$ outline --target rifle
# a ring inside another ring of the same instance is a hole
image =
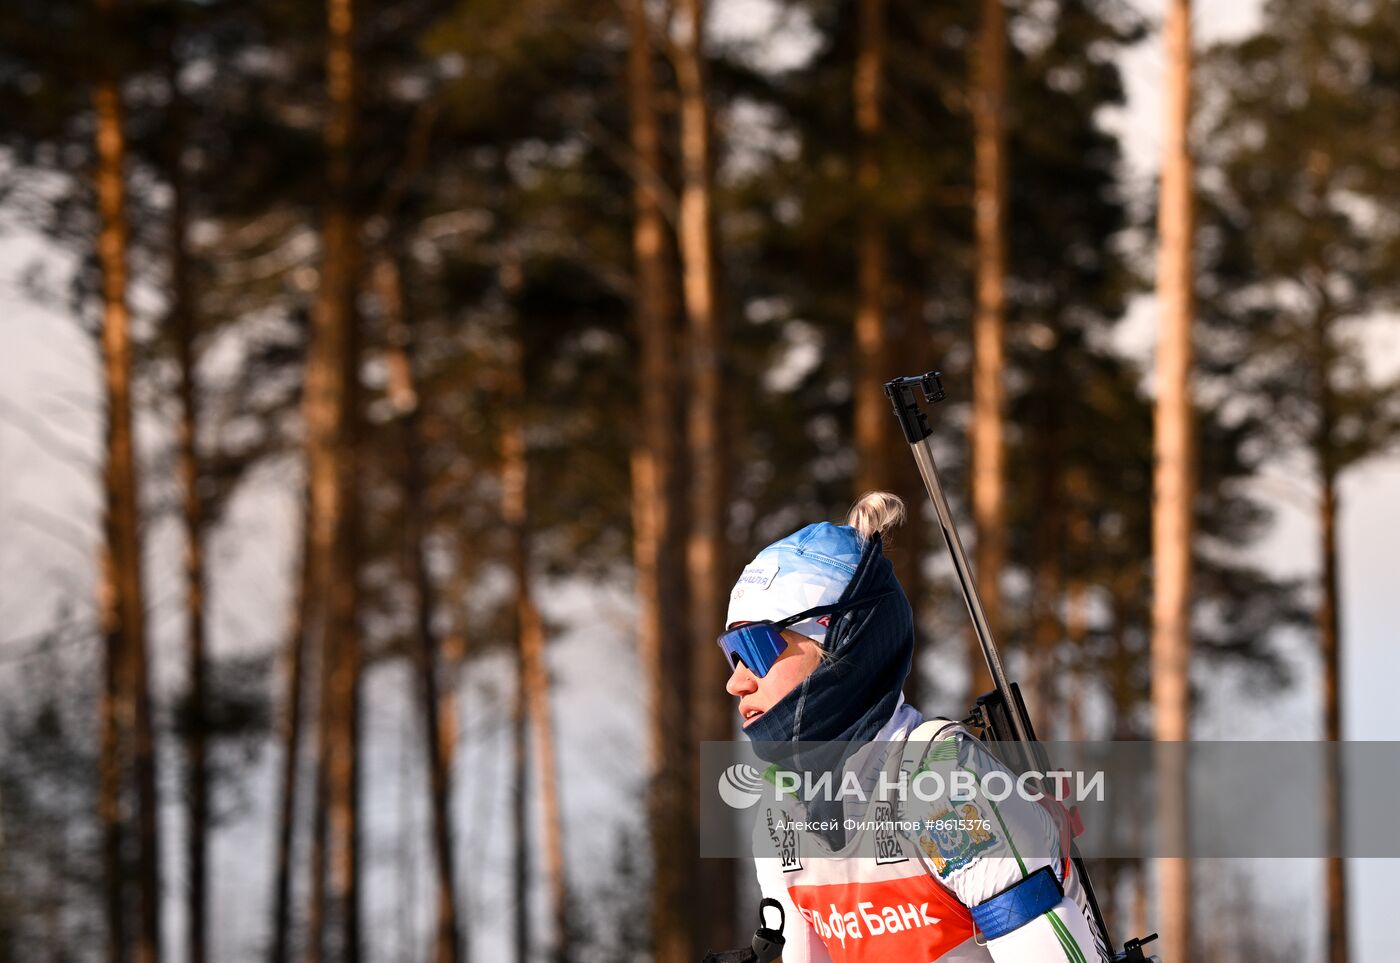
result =
[[[895,378],[884,385],[935,509],[979,643],[995,688],[977,699],[965,724],[986,738],[1016,753],[1024,769],[1050,770],[1043,748],[1038,742],[1018,684],[1008,681],[981,603],[970,566],[940,482],[930,440],[932,433],[925,413],[919,406],[920,397],[930,405],[944,400],[945,394],[939,372],[934,371],[918,376]],[[1071,841],[1071,858],[1100,932],[1110,949],[1113,945],[1082,858]],[[1156,933],[1126,941],[1123,951],[1113,957],[1114,963],[1160,963],[1159,957],[1144,954],[1143,946],[1158,937]]]

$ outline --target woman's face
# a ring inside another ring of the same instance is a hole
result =
[[[813,640],[790,629],[783,629],[782,634],[788,644],[771,667],[766,675],[760,678],[741,662],[733,671],[726,685],[726,692],[740,699],[738,709],[745,728],[756,718],[776,703],[814,671],[821,661],[822,647]]]

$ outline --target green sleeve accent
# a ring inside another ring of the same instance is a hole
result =
[[[991,808],[1014,855],[1023,878],[1027,875],[1027,870],[1006,824],[1000,813],[999,809],[994,801],[988,799],[987,801]],[[961,767],[967,772],[976,779],[976,772],[966,767]]]
[[[1059,940],[1061,947],[1070,963],[1087,963],[1083,951],[1079,946],[1077,941],[1068,930],[1064,922],[1052,909],[1045,914]]]

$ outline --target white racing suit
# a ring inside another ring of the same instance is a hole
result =
[[[817,834],[784,825],[807,817],[796,801],[773,803],[767,795],[759,805],[754,834],[756,870],[763,895],[780,901],[786,917],[783,963],[963,963],[968,960],[1001,963],[1100,963],[1110,958],[1075,870],[1064,858],[1057,822],[1047,808],[1014,792],[1005,799],[921,802],[911,796],[894,812],[890,803],[846,804],[845,816],[874,824],[882,817],[920,818],[937,824],[902,841],[863,838],[877,829],[854,827],[836,857]],[[924,723],[918,711],[902,702],[878,735],[846,764],[869,790],[870,774],[933,771],[947,780],[953,770],[1001,768],[963,726],[940,719]],[[1035,913],[996,914],[1013,902]],[[1007,899],[1006,892],[1024,880],[1027,886]],[[1041,896],[1031,901],[1019,898],[1035,889]],[[974,926],[973,907],[979,907],[979,926]],[[1036,871],[1048,866],[1055,880]],[[867,853],[840,858],[839,853]]]

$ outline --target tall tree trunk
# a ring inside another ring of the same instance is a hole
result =
[[[459,551],[458,565],[453,574],[450,596],[454,601],[451,628],[443,641],[441,662],[442,682],[439,688],[439,718],[438,737],[441,752],[450,774],[454,765],[459,727],[459,690],[462,671],[467,659],[469,648],[468,626],[470,613],[467,600],[470,589],[474,550],[468,545],[465,551]],[[464,955],[469,956],[469,937],[463,916],[463,941]]]
[[[1089,663],[1091,654],[1087,649],[1090,615],[1089,576],[1091,560],[1095,552],[1093,525],[1089,516],[1091,495],[1087,472],[1083,465],[1072,465],[1065,475],[1065,487],[1067,520],[1068,572],[1066,596],[1066,636],[1071,657],[1067,680],[1065,737],[1071,741],[1082,741],[1087,737],[1084,715],[1084,702],[1088,693],[1086,678],[1094,669]]]
[[[331,703],[326,799],[329,812],[329,851],[328,906],[338,915],[333,923],[338,929],[338,956],[346,963],[358,963],[362,951],[360,853],[360,745],[359,692],[362,662],[356,614],[358,537],[352,478],[341,477],[347,508],[341,519],[334,560],[336,584],[328,600],[327,637],[331,666],[325,677],[329,686],[323,696]],[[357,441],[353,427],[346,434],[341,458],[351,462]]]
[[[328,756],[329,708],[325,697],[328,655],[323,644],[319,669],[317,744],[314,769],[311,807],[312,815],[310,865],[310,889],[306,928],[306,963],[322,963],[326,958],[327,882],[329,838],[328,793]]]
[[[910,674],[905,679],[903,688],[906,701],[912,705],[919,705],[923,694],[923,681],[919,666],[921,652],[918,641],[931,590],[921,564],[928,549],[930,532],[923,513],[929,499],[915,466],[907,461],[897,468],[898,458],[908,458],[905,454],[893,455],[891,489],[905,501],[908,513],[906,524],[885,539],[885,549],[911,606],[916,642]],[[907,282],[900,289],[898,344],[899,357],[910,360],[917,367],[919,359],[937,355],[936,346],[931,344],[923,314],[924,302],[922,287]],[[911,254],[917,264],[930,255],[932,244],[926,225],[917,225],[909,242]],[[903,436],[896,432],[893,436],[896,447]]]
[[[627,74],[631,146],[639,167],[634,185],[633,255],[637,282],[634,309],[641,347],[643,376],[640,380],[641,428],[631,459],[634,550],[639,596],[639,645],[647,702],[647,818],[657,883],[652,893],[651,918],[656,959],[684,959],[691,951],[691,917],[675,896],[686,884],[665,874],[690,871],[660,857],[688,833],[675,793],[682,772],[673,743],[688,731],[688,674],[675,668],[689,663],[689,638],[667,627],[686,623],[685,558],[683,554],[684,481],[680,470],[682,430],[674,288],[662,204],[663,193],[661,143],[655,105],[651,28],[643,0],[626,0],[629,41]]]
[[[982,0],[979,34],[972,64],[972,111],[974,127],[975,169],[974,223],[976,238],[976,303],[973,327],[974,354],[973,407],[970,426],[973,512],[976,533],[975,560],[978,589],[993,637],[1000,636],[1003,627],[1001,581],[1006,554],[1005,446],[1004,442],[1005,378],[1006,172],[1006,22],[1002,0]],[[969,660],[971,668],[970,699],[990,690],[992,683],[976,635],[970,637]]]
[[[1109,630],[1111,643],[1103,674],[1110,701],[1110,727],[1105,738],[1118,741],[1135,741],[1144,737],[1133,724],[1133,717],[1141,696],[1140,687],[1134,679],[1134,671],[1141,663],[1140,654],[1129,647],[1129,625],[1145,621],[1138,608],[1147,590],[1146,574],[1139,566],[1121,566],[1109,576],[1104,587],[1110,593]],[[1130,914],[1129,932],[1143,934],[1153,931],[1149,927],[1147,875],[1150,861],[1141,857],[1131,863],[1127,909]],[[1130,843],[1137,844],[1143,837],[1141,826],[1134,824],[1129,831]]]
[[[121,579],[122,543],[129,523],[122,515],[124,507],[118,497],[121,469],[119,454],[130,460],[130,421],[127,385],[130,369],[127,310],[125,301],[126,245],[123,169],[124,142],[117,81],[105,80],[93,90],[98,123],[98,167],[95,172],[102,225],[98,241],[99,262],[103,271],[104,319],[103,323],[104,383],[108,397],[104,481],[104,539],[101,552],[99,603],[104,641],[104,684],[100,707],[100,765],[98,809],[102,838],[108,953],[110,963],[123,963],[130,958],[126,905],[125,838],[128,831],[123,814],[123,774],[130,745],[134,714],[127,674],[130,625],[125,619]]]
[[[413,813],[416,808],[411,800],[417,796],[417,787],[412,785],[412,758],[417,748],[414,744],[415,726],[405,718],[399,729],[395,798],[395,841],[393,862],[395,875],[393,947],[391,959],[420,960],[420,942],[415,908],[421,904],[414,842],[415,832]]]
[[[413,372],[414,348],[399,265],[391,254],[378,260],[375,276],[389,347],[389,379],[388,394],[399,417],[403,449],[402,482],[405,541],[415,595],[418,675],[422,691],[423,729],[428,766],[434,864],[437,887],[437,918],[434,963],[457,963],[462,958],[453,863],[450,762],[440,732],[440,688],[438,680],[438,640],[433,624],[435,595],[428,566],[424,501],[426,490],[420,458],[419,399]]]
[[[502,412],[502,519],[512,536],[512,566],[516,587],[516,618],[520,679],[524,702],[523,707],[532,731],[543,822],[544,855],[548,878],[553,934],[549,959],[563,963],[570,956],[567,882],[563,851],[562,814],[557,779],[556,750],[544,647],[544,626],[534,598],[530,573],[529,470],[525,407],[524,335],[522,330],[510,345],[511,357],[505,367]]]
[[[1089,608],[1088,585],[1077,575],[1069,581],[1066,596],[1066,638],[1072,655],[1066,678],[1066,691],[1064,701],[1066,708],[1066,718],[1062,737],[1074,742],[1083,741],[1087,738],[1084,715],[1084,704],[1088,691],[1085,681],[1086,675],[1088,620]]]
[[[125,660],[119,616],[116,611],[116,576],[110,548],[104,544],[101,567],[100,602],[103,621],[104,649],[103,689],[99,705],[100,747],[98,801],[98,816],[101,829],[105,920],[107,927],[107,958],[110,963],[125,963],[129,959],[122,852],[125,833],[122,811],[122,749],[128,742],[129,727],[121,706],[125,698],[121,668]]]
[[[519,556],[523,548],[518,533],[513,532],[511,542],[512,568],[516,578],[516,673],[512,719],[512,756],[511,807],[515,848],[512,879],[514,899],[513,932],[515,963],[527,963],[530,957],[530,929],[529,881],[532,847],[528,824],[528,704],[525,644],[525,586],[521,580]],[[523,413],[512,408],[520,403],[514,377],[508,376],[502,406],[505,421],[501,434],[501,464],[503,511],[511,497],[523,498],[523,487],[527,480],[518,476],[522,466],[510,458],[509,451],[515,422],[523,420]],[[513,357],[507,360],[508,371],[513,371],[519,361]]]
[[[97,157],[96,184],[99,220],[98,254],[103,296],[102,358],[108,407],[105,440],[103,586],[100,602],[111,672],[115,671],[115,720],[110,729],[104,724],[104,751],[111,739],[113,751],[105,760],[118,768],[104,775],[101,806],[109,845],[115,842],[116,864],[107,866],[120,877],[120,835],[112,829],[120,811],[120,737],[130,736],[136,781],[140,917],[136,946],[137,963],[155,963],[160,957],[160,898],[157,776],[146,638],[136,471],[131,399],[132,349],[126,296],[128,229],[125,210],[123,113],[117,76],[104,74],[94,88]],[[124,940],[125,924],[119,919],[124,901],[118,893],[108,907],[113,940]],[[105,16],[113,13],[113,0],[100,0],[99,9]],[[113,958],[122,958],[125,947],[113,947]]]
[[[306,642],[308,624],[307,613],[313,589],[312,560],[308,508],[303,497],[301,551],[295,593],[289,613],[289,622],[283,657],[287,683],[280,736],[283,750],[274,879],[273,928],[269,963],[286,963],[289,953],[290,908],[297,787],[304,705]]]
[[[357,86],[354,46],[355,22],[354,0],[328,0],[327,95],[329,112],[326,125],[327,199],[324,216],[320,288],[313,316],[305,390],[314,564],[317,581],[317,607],[322,617],[323,667],[321,758],[328,822],[324,920],[337,936],[335,958],[346,963],[358,963],[361,950],[360,915],[358,755],[358,696],[361,658],[357,624],[358,528],[354,503],[358,430],[358,342],[355,297],[360,258],[359,220],[354,212],[352,179]]]
[[[521,645],[528,714],[530,718],[539,780],[544,836],[544,850],[553,933],[553,939],[548,956],[555,963],[567,963],[572,956],[568,885],[563,843],[563,818],[558,782],[558,767],[552,711],[550,706],[548,673],[545,661],[545,636],[543,623],[532,596],[527,592],[521,606]]]
[[[681,0],[678,11],[678,36],[674,59],[680,97],[682,186],[679,229],[689,357],[687,439],[691,484],[687,557],[690,620],[696,631],[689,645],[692,676],[693,732],[676,731],[673,749],[689,777],[684,787],[686,831],[683,849],[668,849],[667,864],[659,877],[658,898],[673,901],[670,925],[677,938],[662,943],[658,959],[693,959],[705,945],[730,945],[734,939],[734,864],[728,860],[699,860],[694,786],[699,759],[694,746],[703,741],[726,741],[733,735],[733,702],[724,688],[729,673],[712,644],[725,618],[728,569],[727,502],[728,457],[724,439],[725,412],[724,325],[719,307],[714,233],[711,130],[704,51],[706,0]]]
[[[514,905],[512,933],[515,963],[528,963],[530,956],[530,930],[529,879],[532,847],[528,827],[528,802],[527,791],[528,769],[528,706],[521,640],[517,634],[516,684],[511,718],[512,752],[511,803],[513,839],[515,848],[512,870]]]
[[[337,540],[335,588],[329,600],[328,627],[334,653],[328,696],[333,700],[334,718],[328,773],[331,855],[329,884],[332,905],[339,914],[340,956],[347,963],[358,963],[362,953],[362,930],[360,778],[360,686],[362,659],[357,613],[359,540],[353,476],[354,453],[358,445],[353,384],[347,371],[348,398],[351,410],[341,458],[346,462],[341,469],[347,509],[340,521],[341,533]],[[352,348],[346,367],[358,353]]]
[[[1064,535],[1062,485],[1063,440],[1062,413],[1052,400],[1041,412],[1032,428],[1035,436],[1030,446],[1035,455],[1034,470],[1037,488],[1033,541],[1033,575],[1031,648],[1028,665],[1026,698],[1034,702],[1029,707],[1032,717],[1042,720],[1044,738],[1049,738],[1050,728],[1048,707],[1054,705],[1054,689],[1057,678],[1055,663],[1058,647],[1064,636],[1059,608],[1062,592]],[[1049,379],[1054,384],[1064,377],[1056,357],[1049,359]]]
[[[171,144],[168,164],[172,195],[171,224],[171,326],[175,337],[179,379],[180,422],[178,436],[179,472],[183,490],[183,515],[185,542],[187,662],[189,707],[187,756],[188,804],[187,846],[189,882],[187,892],[187,950],[189,963],[207,963],[209,793],[206,706],[207,695],[204,536],[204,504],[199,490],[200,464],[197,447],[199,421],[195,343],[198,329],[191,289],[186,237],[188,218],[183,166],[185,109],[178,81],[179,63],[172,45],[169,81],[171,89]]]
[[[858,41],[853,86],[857,143],[856,147],[857,203],[856,244],[858,298],[855,322],[856,369],[854,381],[854,435],[857,460],[856,494],[890,487],[892,454],[898,434],[891,429],[889,407],[882,386],[891,376],[888,325],[886,316],[887,252],[881,201],[882,179],[883,95],[887,24],[886,0],[858,0]]]
[[[1172,0],[1165,27],[1166,57],[1164,147],[1162,164],[1157,291],[1161,314],[1156,370],[1154,503],[1153,512],[1152,691],[1155,738],[1161,741],[1184,741],[1189,738],[1190,592],[1194,478],[1193,410],[1190,383],[1192,314],[1193,172],[1188,136],[1191,104],[1191,41],[1190,0]],[[1192,954],[1190,861],[1177,858],[1160,860],[1162,950],[1165,958],[1187,958]],[[1189,817],[1182,778],[1169,774],[1165,781],[1162,811],[1169,821],[1168,838],[1185,839]]]
[[[1341,853],[1343,841],[1342,825],[1345,795],[1344,774],[1340,761],[1341,722],[1340,707],[1340,650],[1337,524],[1339,505],[1335,474],[1323,476],[1320,510],[1322,553],[1322,602],[1318,615],[1324,676],[1324,706],[1325,738],[1332,746],[1326,805],[1326,825],[1329,846],[1334,852]],[[1326,866],[1328,963],[1345,963],[1349,958],[1347,919],[1347,894],[1345,860],[1339,856],[1331,856]]]
[[[1054,514],[1060,510],[1053,501],[1037,506],[1036,539],[1039,544],[1035,559],[1032,643],[1026,697],[1034,702],[1027,707],[1034,718],[1041,719],[1043,738],[1051,738],[1051,708],[1057,705],[1056,688],[1059,677],[1056,666],[1060,645],[1065,635],[1059,609],[1063,593],[1062,570],[1057,539],[1061,529]]]
[[[1118,741],[1135,741],[1144,737],[1133,724],[1134,709],[1139,704],[1140,690],[1133,673],[1134,667],[1140,663],[1140,653],[1130,648],[1128,640],[1129,625],[1143,618],[1137,608],[1147,589],[1145,573],[1133,566],[1125,566],[1111,578],[1110,589],[1112,596],[1112,648],[1106,675],[1112,703],[1111,727],[1107,738]]]
[[[1339,751],[1342,737],[1340,608],[1337,522],[1340,510],[1338,479],[1340,469],[1336,451],[1336,402],[1331,382],[1334,354],[1330,339],[1328,311],[1318,312],[1314,325],[1319,418],[1314,446],[1320,473],[1319,519],[1321,566],[1320,603],[1317,615],[1320,654],[1323,667],[1323,705],[1324,739],[1331,743],[1324,806],[1328,846],[1334,854],[1342,852],[1345,786]],[[1346,963],[1349,957],[1345,861],[1337,854],[1326,860],[1327,954],[1328,963]]]

